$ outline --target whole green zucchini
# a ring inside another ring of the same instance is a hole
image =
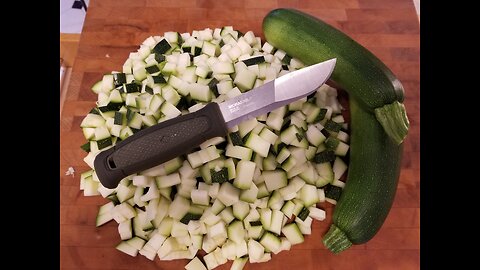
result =
[[[272,45],[285,51],[288,55],[298,58],[307,65],[318,63],[333,58],[337,58],[336,66],[331,77],[338,85],[359,101],[361,106],[365,109],[375,113],[377,119],[391,138],[400,145],[408,132],[409,122],[403,105],[404,95],[404,90],[402,85],[396,77],[381,61],[365,48],[340,31],[320,20],[303,12],[292,9],[275,9],[268,13],[263,21],[263,29],[266,40]]]
[[[323,240],[326,247],[334,253],[339,253],[352,245],[365,243],[375,235],[383,224],[392,206],[396,191],[400,170],[404,139],[408,131],[409,122],[402,102],[404,98],[402,85],[390,70],[377,58],[366,49],[341,32],[318,19],[296,10],[288,9],[278,9],[270,12],[263,21],[263,30],[267,41],[288,54],[299,59],[308,65],[334,58],[337,58],[336,68],[330,78],[349,93],[351,122],[351,135],[350,158],[346,185],[338,201],[333,214],[333,223]]]
[[[353,244],[362,244],[371,239],[378,231],[384,222],[391,208],[396,192],[401,165],[401,158],[403,150],[403,143],[398,145],[389,138],[373,114],[360,108],[355,99],[350,97],[351,131],[350,159],[346,185],[335,207],[333,215],[333,223],[323,240],[326,247],[335,253],[345,250]]]

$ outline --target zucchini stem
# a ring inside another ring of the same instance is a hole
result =
[[[332,224],[329,230],[325,235],[323,239],[323,242],[326,247],[331,251],[336,254],[340,253],[340,252],[345,250],[352,246],[352,243],[344,232],[334,224]]]
[[[408,132],[409,126],[409,122],[404,105],[397,101],[394,102],[375,109],[375,115],[377,119],[383,127],[388,136],[395,141],[398,145],[402,143]]]

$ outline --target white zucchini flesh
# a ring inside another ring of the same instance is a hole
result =
[[[147,37],[137,52],[132,52],[122,68],[126,80],[118,85],[119,74],[107,74],[91,88],[98,96],[98,107],[121,103],[120,107],[110,111],[96,109],[87,114],[80,125],[90,150],[84,160],[92,169],[81,175],[80,188],[86,196],[100,195],[111,201],[100,207],[95,226],[101,226],[112,220],[117,222],[121,241],[115,248],[131,256],[141,255],[152,261],[157,256],[162,260],[191,259],[184,269],[191,270],[212,269],[233,259],[232,269],[238,270],[243,268],[247,262],[258,263],[270,261],[272,255],[304,242],[304,235],[311,234],[312,220],[322,221],[326,219],[326,213],[318,203],[337,203],[326,194],[323,187],[330,185],[343,188],[345,184],[341,179],[349,169],[345,157],[349,150],[349,136],[335,88],[323,85],[314,96],[315,100],[304,98],[266,114],[245,121],[230,130],[240,136],[234,140],[230,136],[213,138],[201,144],[197,150],[126,178],[114,189],[104,189],[96,176],[93,165],[96,154],[116,144],[118,138],[123,140],[135,132],[171,118],[200,109],[210,102],[223,102],[305,65],[293,57],[288,64],[283,63],[286,53],[261,40],[251,30],[242,35],[230,26],[208,29],[188,33],[167,32],[162,36]],[[331,137],[339,141],[333,150],[334,158],[328,157],[323,152],[328,150],[325,141]],[[338,132],[330,132],[323,129],[328,118],[342,126]],[[139,91],[125,93],[127,85],[134,80]],[[308,209],[308,215],[303,221],[297,217],[304,207]],[[201,248],[207,253],[201,261],[196,255]],[[155,54],[156,49],[163,50],[163,58]],[[188,98],[188,106],[181,100]],[[133,117],[126,119],[127,112]]]
[[[236,169],[236,177],[234,181],[233,180],[233,185],[238,188],[244,190],[249,189],[253,182],[253,178],[255,170],[256,164],[256,163],[249,161],[244,160],[240,160],[237,164]]]
[[[186,270],[207,270],[207,269],[203,263],[202,263],[198,257],[196,257],[190,261],[185,267]]]

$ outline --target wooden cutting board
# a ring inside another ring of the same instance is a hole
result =
[[[60,184],[60,269],[143,269],[182,269],[188,260],[164,262],[157,258],[152,262],[142,256],[133,258],[116,250],[115,246],[120,240],[115,221],[98,228],[94,227],[98,206],[107,202],[101,197],[84,197],[79,188],[79,173],[89,169],[83,161],[85,153],[78,147],[85,142],[79,126],[83,118],[94,105],[97,96],[89,90],[91,85],[112,70],[121,70],[123,63],[131,51],[135,51],[144,39],[152,35],[161,35],[166,31],[190,32],[196,30],[231,25],[243,32],[250,30],[263,37],[261,29],[262,20],[269,10],[279,7],[294,7],[316,16],[337,27],[368,48],[391,68],[404,85],[406,93],[405,103],[411,124],[409,135],[405,142],[405,150],[399,186],[393,207],[384,225],[375,237],[366,244],[355,246],[339,255],[334,255],[324,248],[321,239],[331,222],[332,207],[322,204],[327,211],[327,221],[314,221],[311,235],[306,237],[306,242],[274,256],[270,262],[259,264],[247,264],[245,269],[357,269],[419,269],[420,200],[419,129],[420,122],[419,99],[419,23],[412,0],[244,0],[226,1],[204,0],[178,0],[174,1],[154,0],[91,0],[79,45],[78,55],[74,65],[61,117]],[[64,175],[70,165],[76,170],[74,177]],[[218,268],[229,269],[231,262]]]

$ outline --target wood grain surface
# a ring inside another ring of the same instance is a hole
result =
[[[105,73],[115,70],[120,70],[130,51],[136,50],[143,40],[152,35],[160,35],[167,31],[183,32],[230,25],[244,32],[252,30],[263,38],[261,27],[262,18],[272,9],[279,7],[293,7],[307,12],[324,20],[343,31],[377,55],[399,78],[405,87],[406,95],[405,103],[411,124],[410,131],[405,143],[405,149],[399,185],[393,207],[384,225],[375,237],[366,244],[356,246],[338,255],[333,255],[323,245],[321,240],[331,222],[332,207],[320,204],[327,212],[327,221],[314,221],[311,235],[306,237],[306,242],[274,256],[268,263],[246,265],[245,269],[354,269],[358,270],[367,269],[419,269],[420,215],[420,168],[419,155],[420,95],[419,24],[413,2],[409,0],[244,0],[225,1],[205,0],[178,0],[174,1],[154,0],[91,0],[87,14],[61,117],[60,134],[61,138],[60,165],[60,269],[143,269],[182,269],[189,260],[161,261],[157,257],[153,262],[140,255],[133,258],[116,250],[115,246],[120,240],[115,221],[98,228],[94,227],[98,206],[107,202],[101,196],[85,198],[79,188],[79,174],[89,168],[83,161],[85,154],[79,147],[85,141],[79,126],[82,119],[95,104],[96,96],[89,88]],[[73,177],[64,175],[70,165],[78,172]],[[232,262],[217,268],[229,269]]]

